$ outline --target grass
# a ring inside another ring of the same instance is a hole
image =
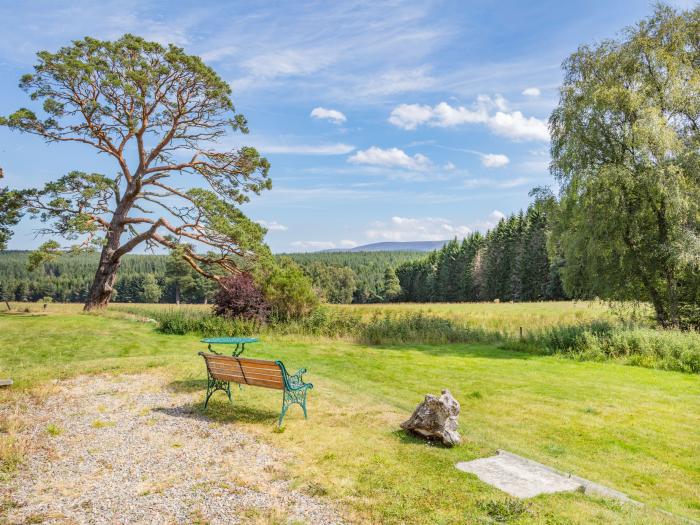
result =
[[[453,467],[456,462],[487,456],[500,447],[615,488],[648,505],[696,520],[700,519],[700,416],[700,376],[564,358],[503,349],[489,343],[428,345],[366,345],[340,339],[269,335],[246,351],[253,357],[282,359],[289,368],[308,367],[307,379],[315,384],[309,402],[309,420],[305,422],[296,406],[289,411],[284,432],[274,432],[280,401],[278,392],[256,388],[236,389],[232,406],[220,393],[213,397],[206,415],[224,427],[234,425],[295,454],[284,472],[298,489],[340,502],[350,520],[371,523],[672,523],[676,520],[648,509],[640,509],[578,494],[543,495],[522,505]],[[171,377],[171,389],[204,392],[204,367],[196,352],[203,348],[197,337],[159,334],[151,324],[115,315],[81,315],[50,304],[47,315],[0,315],[0,373],[16,380],[16,389],[0,393],[0,402],[16,402],[22,391],[40,391],[50,379],[88,373],[137,371],[158,368]],[[462,405],[460,423],[463,445],[453,449],[432,446],[396,430],[426,392],[437,393],[447,386]],[[516,327],[527,313],[520,305],[499,305]],[[553,306],[555,317],[575,315]]]

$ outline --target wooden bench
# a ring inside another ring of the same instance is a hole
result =
[[[204,406],[205,410],[212,394],[218,390],[225,392],[231,402],[230,382],[246,385],[283,390],[283,397],[282,408],[278,423],[280,427],[284,417],[289,407],[293,404],[299,404],[303,410],[304,417],[307,418],[306,401],[306,392],[314,386],[310,383],[305,383],[301,377],[307,370],[302,368],[292,376],[288,374],[285,367],[281,361],[272,361],[229,356],[203,352],[198,352],[205,360],[208,376],[206,399]]]

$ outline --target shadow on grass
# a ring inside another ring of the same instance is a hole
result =
[[[396,430],[391,433],[401,444],[408,445],[418,445],[422,447],[428,446],[432,446],[436,448],[447,449],[451,448],[444,445],[441,441],[433,439],[427,439],[419,436],[411,432],[403,430]]]
[[[174,393],[189,393],[193,392],[200,391],[206,392],[207,384],[207,379],[188,379],[186,380],[181,380],[173,381],[168,384],[166,388],[170,391]]]
[[[267,424],[278,422],[279,413],[268,410],[248,406],[234,400],[232,404],[224,397],[224,402],[220,401],[210,400],[209,406],[204,411],[204,402],[192,403],[174,407],[158,407],[153,409],[153,411],[165,414],[170,416],[222,423],[233,423],[237,422]]]

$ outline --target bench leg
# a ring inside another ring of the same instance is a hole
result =
[[[289,391],[285,389],[283,396],[283,401],[281,413],[279,419],[278,426],[281,427],[285,415],[290,406],[294,404],[300,405],[303,411],[305,419],[307,419],[306,396],[306,388],[302,391]]]
[[[222,381],[214,379],[209,376],[208,380],[206,397],[204,407],[205,411],[206,410],[209,400],[213,393],[219,390],[223,391],[227,396],[230,402],[232,402],[230,387],[230,382]]]

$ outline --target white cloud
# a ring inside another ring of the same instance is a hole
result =
[[[515,140],[532,140],[547,141],[550,139],[548,127],[545,121],[532,117],[524,117],[520,111],[516,111],[511,113],[498,112],[489,119],[488,127],[495,133]]]
[[[487,168],[496,168],[503,167],[510,163],[510,159],[506,155],[502,154],[482,154],[481,159],[482,165]]]
[[[337,143],[333,144],[319,144],[315,145],[311,144],[272,144],[255,146],[264,153],[291,154],[320,155],[345,155],[355,150],[354,146],[342,143]]]
[[[455,165],[455,164],[450,161],[448,161],[443,167],[444,170],[447,171],[453,171],[457,169]]]
[[[345,248],[352,248],[358,245],[357,241],[351,240],[341,240],[339,245]]]
[[[360,164],[390,168],[400,168],[415,171],[423,171],[433,166],[429,158],[419,153],[412,156],[406,154],[403,150],[396,148],[383,149],[373,146],[366,150],[360,150],[347,159],[349,163]]]
[[[326,119],[331,121],[336,124],[344,123],[347,119],[345,115],[341,112],[337,110],[332,109],[328,109],[321,107],[316,107],[311,111],[310,116],[314,118],[321,119]]]
[[[364,232],[369,240],[405,241],[438,240],[447,240],[455,237],[462,238],[471,233],[472,229],[464,225],[456,225],[444,218],[411,218],[395,216],[387,223],[379,221],[372,223],[371,228]]]
[[[535,87],[528,87],[522,91],[522,95],[530,97],[536,97],[540,96],[541,92],[539,88]]]
[[[317,250],[332,249],[336,247],[335,243],[328,241],[293,241],[290,246],[304,250]]]
[[[444,102],[433,106],[414,104],[402,104],[393,109],[388,120],[392,124],[405,130],[414,130],[420,125],[427,125],[433,127],[453,127],[465,124],[484,124],[494,133],[517,141],[524,140],[536,140],[549,141],[549,134],[546,122],[534,117],[526,117],[519,111],[508,111],[507,101],[501,96],[492,97],[480,95],[471,108],[460,106],[456,107]]]
[[[408,130],[413,130],[419,125],[428,122],[432,116],[432,108],[426,105],[412,104],[401,104],[392,111],[388,121],[395,126]]]
[[[284,231],[288,230],[288,227],[275,221],[258,220],[254,222],[256,222],[265,228],[270,231]]]

